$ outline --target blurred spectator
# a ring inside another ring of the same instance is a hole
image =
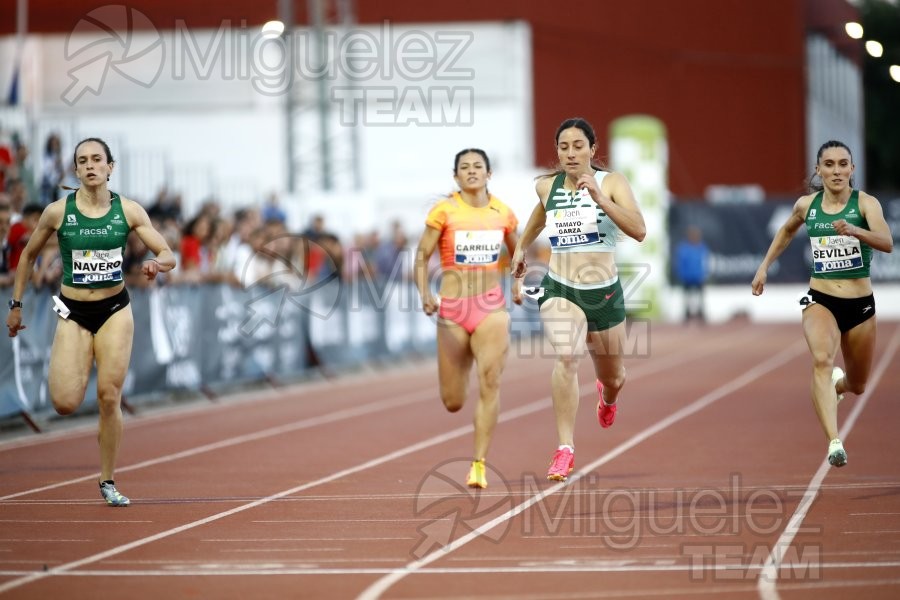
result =
[[[408,251],[409,241],[400,221],[396,220],[391,224],[391,236],[379,244],[375,252],[374,261],[377,273],[380,277],[392,280],[404,280],[409,277],[411,265]]]
[[[326,230],[324,216],[317,214],[312,217],[308,227],[301,234],[308,242],[308,254],[306,261],[309,276],[315,281],[322,277],[326,277],[333,273],[336,264],[335,253],[335,243],[340,248],[340,243],[336,235]],[[338,262],[342,265],[338,272],[342,272],[343,264],[343,249],[341,249]],[[330,261],[330,265],[324,264]]]
[[[263,225],[253,231],[250,236],[249,241],[252,252],[244,266],[240,275],[240,282],[244,288],[249,288],[262,281],[271,273],[273,259],[271,255],[265,251],[265,245],[267,241],[266,229]]]
[[[9,176],[15,176],[15,166],[12,149],[11,142],[4,130],[0,127],[0,191],[6,190],[6,181]]]
[[[202,205],[200,211],[202,213],[209,217],[211,225],[221,217],[221,207],[218,201],[213,198],[209,198]]]
[[[123,257],[123,269],[126,286],[132,287],[145,288],[151,287],[155,285],[154,281],[147,278],[141,271],[142,263],[145,259],[154,257],[148,248],[141,238],[132,232],[127,239],[125,250]],[[156,280],[159,284],[163,284],[167,281],[164,277],[169,273],[158,273]]]
[[[36,179],[34,170],[31,164],[29,147],[20,141],[15,144],[15,156],[17,175],[18,179],[23,183],[26,199],[26,203],[39,203],[40,199],[36,183]]]
[[[254,208],[244,208],[235,212],[232,232],[227,242],[220,250],[217,265],[220,270],[230,270],[235,277],[230,281],[238,285],[242,284],[245,269],[254,253],[251,241],[253,234],[261,225],[259,212]]]
[[[344,266],[344,255],[343,248],[338,237],[330,233],[324,233],[319,238],[317,246],[310,245],[310,249],[316,247],[323,253],[317,265],[313,266],[311,259],[310,261],[310,275],[313,282],[328,279],[336,276],[340,277]]]
[[[354,235],[354,245],[347,251],[346,266],[346,278],[349,280],[355,280],[359,279],[372,280],[377,276],[377,269],[374,263],[374,255],[378,245],[378,240],[377,231],[369,234],[363,234],[361,233]]]
[[[687,229],[685,238],[676,246],[674,268],[675,277],[684,289],[685,321],[689,322],[695,318],[700,322],[705,322],[704,295],[704,286],[706,281],[709,251],[702,238],[702,232],[698,227],[692,226]]]
[[[65,163],[62,156],[61,141],[58,135],[54,133],[48,136],[45,146],[41,174],[41,187],[39,204],[45,206],[58,199],[60,191],[60,186],[66,178],[66,172]]]
[[[216,283],[226,283],[232,285],[237,285],[239,281],[230,265],[226,261],[226,248],[232,235],[233,225],[230,221],[222,218],[215,218],[213,222],[208,244],[210,259],[210,273],[207,280]]]
[[[276,221],[286,224],[287,218],[285,211],[279,206],[279,201],[276,194],[272,193],[267,200],[267,201],[262,210],[261,215],[263,222]]]
[[[43,209],[39,204],[33,203],[25,206],[22,215],[22,219],[11,226],[8,236],[8,241],[10,248],[10,258],[9,262],[11,271],[16,269],[21,254],[36,227]]]
[[[166,223],[170,222],[177,225],[181,223],[182,219],[182,197],[178,194],[170,194],[167,188],[163,187],[157,194],[155,202],[148,210],[149,217],[158,217],[161,222]]]
[[[26,188],[22,181],[17,178],[7,180],[7,193],[10,205],[13,212],[12,222],[15,223],[21,220],[24,208],[28,204],[37,204],[37,201],[28,199]]]
[[[0,203],[0,286],[10,285],[14,278],[14,272],[12,274],[9,262],[10,256],[10,249],[7,239],[11,224],[11,210],[8,204],[4,204]]]
[[[179,281],[190,283],[198,283],[202,282],[211,269],[208,244],[208,240],[211,233],[211,227],[210,218],[202,212],[197,215],[183,228],[180,246]]]
[[[317,214],[312,217],[310,224],[302,233],[303,236],[312,242],[319,243],[319,238],[325,235],[334,235],[327,231],[326,232],[324,217]]]
[[[61,281],[63,268],[58,239],[57,235],[51,235],[48,239],[40,254],[36,257],[34,268],[32,272],[32,284],[35,290],[39,290],[46,288],[55,293],[59,290],[59,286]]]

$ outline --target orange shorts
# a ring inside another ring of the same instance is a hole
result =
[[[505,307],[506,303],[501,287],[498,285],[483,294],[460,298],[442,298],[440,304],[439,317],[457,324],[462,327],[471,335],[487,315]]]

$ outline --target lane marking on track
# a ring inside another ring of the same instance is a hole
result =
[[[760,573],[757,584],[757,590],[762,600],[781,600],[777,588],[777,579],[782,563],[796,535],[801,532],[802,523],[811,508],[813,502],[817,496],[827,473],[832,468],[826,457],[811,480],[799,504],[778,540],[775,543],[763,569]],[[900,346],[900,325],[895,330],[885,351],[882,355],[867,385],[867,390],[857,399],[851,412],[839,432],[840,438],[846,440],[855,423],[884,374],[892,363],[893,358]]]
[[[311,481],[226,511],[145,537],[90,556],[39,572],[34,572],[23,577],[0,584],[0,593],[52,576],[71,574],[73,570],[183,532],[315,487],[378,466],[470,433],[474,426],[467,425],[414,444],[360,464],[334,473],[326,477]],[[683,353],[674,355],[671,360],[662,360],[653,365],[646,365],[644,369],[634,369],[641,375],[647,375],[702,358],[711,353],[719,351],[718,344],[709,344],[703,352],[695,354]],[[549,396],[500,414],[497,422],[507,422],[548,408]],[[583,385],[579,390],[579,395],[596,394],[595,383]],[[136,465],[131,465],[131,469],[163,462],[164,457]],[[789,348],[763,364],[786,359]],[[238,437],[256,439],[268,430]],[[332,423],[334,414],[320,418]],[[45,489],[67,485],[73,481],[43,488]],[[728,336],[723,343],[734,342],[733,336]],[[691,406],[682,409],[677,413],[683,413]],[[747,373],[738,380],[747,379]],[[84,481],[84,477],[74,481]],[[349,411],[338,411],[343,414]],[[570,480],[575,481],[574,475]],[[562,486],[553,486],[557,489]]]
[[[743,374],[734,380],[719,387],[640,432],[609,452],[596,459],[569,477],[568,481],[555,484],[496,518],[423,557],[407,564],[404,568],[396,570],[373,583],[358,596],[358,600],[375,600],[396,583],[412,573],[420,572],[421,568],[447,555],[535,505],[564,488],[573,484],[590,472],[607,463],[674,424],[755,381],[761,376],[785,364],[806,350],[806,342],[798,341]]]
[[[234,437],[118,468],[117,473],[127,472],[176,460],[249,442],[263,439],[365,415],[387,409],[400,407],[409,404],[415,403],[434,396],[434,392],[418,390],[399,397],[345,409],[315,417],[302,419],[294,422]],[[2,496],[0,496],[0,502],[27,495],[96,479],[96,473]]]
[[[315,417],[308,418],[248,434],[237,436],[168,455],[117,468],[116,473],[127,472],[181,459],[212,451],[291,432],[399,407],[433,397],[434,390],[424,391],[420,389],[391,399],[358,406]],[[705,357],[735,343],[733,334],[706,346],[703,352],[694,354],[675,353],[650,365],[643,365],[633,370],[632,379],[664,370]],[[0,497],[0,502],[69,485],[95,480],[100,474],[95,473],[70,479],[6,495]],[[579,391],[582,396],[594,388],[593,384],[582,387]]]
[[[579,572],[600,573],[667,572],[700,572],[709,573],[713,571],[755,572],[765,567],[760,563],[699,564],[627,564],[638,562],[633,560],[611,560],[606,561],[594,561],[598,564],[570,565],[543,565],[479,567],[433,567],[422,569],[416,573],[423,575],[466,574],[573,573]],[[65,573],[65,577],[122,577],[207,576],[214,575],[231,576],[254,575],[355,575],[388,574],[396,570],[390,567],[346,568],[291,567],[274,566],[270,568],[249,565],[245,568],[230,567],[225,563],[208,563],[210,568],[191,567],[182,569],[173,564],[173,569],[136,570],[94,569]],[[810,569],[832,568],[837,569],[875,569],[900,567],[900,561],[867,562],[816,562],[808,564]],[[0,572],[0,576],[16,576],[34,573],[31,571],[5,570]]]
[[[178,419],[196,414],[232,408],[239,408],[247,404],[263,402],[276,402],[284,399],[285,394],[309,394],[324,391],[335,392],[341,387],[351,388],[359,385],[362,378],[371,378],[371,374],[365,373],[361,375],[342,375],[339,381],[328,380],[298,383],[277,388],[237,392],[222,396],[223,400],[217,403],[212,403],[198,398],[190,405],[176,405],[161,409],[148,408],[151,412],[126,422],[129,430],[171,419]],[[96,422],[92,422],[72,426],[62,430],[45,432],[34,437],[0,440],[0,452],[95,435],[97,427]],[[391,381],[404,374],[409,368],[388,369],[384,375],[378,374],[379,379]],[[421,367],[414,372],[421,373]]]
[[[745,492],[761,490],[787,493],[806,489],[808,485],[798,484],[774,484],[770,485],[743,485],[733,488],[725,486],[691,487],[640,487],[628,488],[632,492],[642,494],[646,493],[663,494],[669,493],[726,492],[736,491]],[[418,494],[410,492],[391,494],[353,494],[311,495],[283,498],[282,502],[362,502],[366,501],[381,502],[389,500],[413,500],[419,498],[448,498],[454,495],[425,493]],[[141,498],[141,505],[164,504],[191,504],[195,503],[214,504],[237,504],[260,499],[263,496],[247,496],[233,497],[221,496],[219,497],[191,497],[158,499],[150,498]],[[97,498],[92,497],[65,499],[26,499],[3,501],[4,506],[67,505],[97,505]],[[859,482],[857,483],[835,484],[823,483],[820,489],[844,491],[858,489],[892,489],[897,487],[897,482]],[[499,491],[483,491],[478,494],[483,498],[496,497],[496,498],[529,497],[530,493],[522,490]],[[604,493],[596,490],[570,490],[569,495],[576,496],[604,497]],[[848,513],[848,516],[898,516],[898,512]],[[309,522],[324,522],[320,518]],[[0,522],[13,522],[1,519]],[[24,520],[18,522],[33,522]],[[287,522],[302,522],[292,520]]]

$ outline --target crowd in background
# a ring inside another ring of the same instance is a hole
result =
[[[344,232],[331,230],[321,215],[314,215],[303,231],[290,231],[286,215],[276,195],[254,201],[226,215],[215,198],[206,200],[195,214],[184,214],[181,194],[163,187],[152,200],[128,196],[144,205],[154,225],[164,236],[176,255],[179,268],[160,277],[157,283],[165,285],[219,283],[248,288],[257,285],[301,287],[336,277],[346,282],[363,278],[372,281],[409,280],[416,240],[410,240],[400,221],[378,224],[370,231],[349,236]],[[6,135],[0,130],[0,287],[11,284],[20,255],[45,206],[71,192],[64,189],[77,187],[71,158],[63,153],[63,144],[58,134],[50,134],[45,142],[42,156],[36,159],[18,135]],[[52,235],[34,268],[31,284],[36,288],[57,289],[62,269],[57,240]],[[136,235],[130,235],[124,256],[126,281],[129,286],[141,287],[154,284],[139,274],[141,263],[149,254]],[[545,256],[533,256],[534,264],[547,261]]]

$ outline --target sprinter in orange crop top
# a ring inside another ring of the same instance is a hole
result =
[[[474,458],[469,470],[467,485],[476,488],[486,488],[485,460],[499,412],[499,387],[509,345],[509,317],[499,279],[506,274],[499,268],[503,246],[511,254],[517,242],[517,220],[510,208],[487,192],[487,183],[491,174],[489,158],[482,149],[465,149],[455,155],[454,176],[460,189],[441,201],[429,212],[415,258],[415,278],[425,314],[439,313],[437,342],[440,394],[444,405],[449,412],[459,411],[465,402],[472,361],[477,365],[480,395],[474,416]],[[439,249],[441,262],[439,299],[433,294],[429,279],[428,262],[435,249]],[[512,280],[513,301],[521,304],[521,280]]]

